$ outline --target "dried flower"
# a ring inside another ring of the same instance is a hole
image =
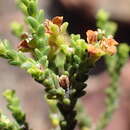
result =
[[[33,47],[34,49],[34,45],[32,43],[34,40],[31,35],[29,35],[26,33],[25,33],[21,35],[22,42],[21,40],[20,43],[19,43],[17,48],[19,48],[17,49],[24,52],[28,52],[32,50]]]
[[[26,39],[30,36],[26,33],[23,33],[20,37],[22,39]]]
[[[57,16],[52,19],[53,24],[55,24],[59,26],[61,26],[63,22],[63,16]]]
[[[29,50],[30,48],[28,45],[28,44],[27,40],[23,40],[19,43],[18,48],[18,50],[24,51],[25,52]]]

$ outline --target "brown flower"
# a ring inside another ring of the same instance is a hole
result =
[[[19,43],[18,48],[20,51],[22,48],[29,49],[28,43],[27,40],[23,40]]]
[[[32,48],[29,44],[29,43],[32,39],[31,38],[29,39],[29,38],[21,41],[20,42],[17,47],[18,49],[19,50],[24,52],[28,52],[32,50]]]
[[[30,36],[26,33],[23,33],[20,37],[22,39],[26,39]]]
[[[53,24],[55,24],[59,26],[61,26],[63,22],[63,16],[57,16],[52,19]]]

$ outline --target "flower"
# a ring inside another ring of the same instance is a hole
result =
[[[57,16],[52,19],[53,24],[55,24],[59,26],[61,26],[63,22],[63,16]]]
[[[51,34],[55,32],[56,31],[58,31],[59,33],[60,29],[60,28],[63,23],[63,17],[61,16],[57,16],[55,17],[51,20],[46,19],[44,23],[45,27],[45,32]]]
[[[37,46],[35,44],[35,40],[36,39],[32,38],[32,36],[26,33],[24,33],[21,35],[21,39],[22,39],[19,43],[17,47],[18,49],[19,50],[23,52],[29,52]]]
[[[104,55],[104,51],[101,49],[92,45],[93,44],[88,44],[87,46],[87,50],[90,55],[93,56],[95,55],[100,56]]]
[[[109,38],[103,37],[103,39],[101,41],[101,46],[102,50],[105,50],[103,51],[110,55],[114,55],[115,54],[117,49],[116,48],[117,44],[118,46],[118,42],[116,42],[113,38]]]
[[[29,51],[30,50],[30,46],[29,48],[27,40],[23,40],[18,44],[18,48],[17,46],[18,50],[25,52]]]
[[[93,43],[97,42],[98,32],[96,31],[89,30],[86,32],[87,38],[88,43]]]

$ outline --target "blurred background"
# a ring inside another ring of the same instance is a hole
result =
[[[118,30],[115,37],[118,42],[125,42],[130,43],[130,0],[39,0],[40,2],[39,7],[45,10],[46,14],[46,18],[51,18],[56,15],[60,16],[64,16],[64,19],[70,23],[69,30],[68,28],[69,33],[80,33],[83,38],[86,38],[85,33],[87,29],[96,29],[96,21],[95,17],[98,10],[102,8],[109,12],[112,20],[116,21],[118,24]],[[8,112],[6,108],[6,104],[2,96],[3,91],[8,88],[15,89],[17,92],[17,94],[20,98],[22,106],[27,114],[27,118],[30,123],[30,127],[34,128],[34,130],[49,130],[48,111],[48,107],[45,102],[43,96],[44,94],[43,87],[37,83],[28,75],[25,72],[18,68],[8,65],[6,61],[0,58],[0,108],[11,117]],[[100,116],[101,112],[103,112],[105,107],[104,102],[105,95],[104,92],[105,88],[109,85],[109,78],[105,70],[105,66],[103,60],[101,60],[92,71],[92,75],[88,81],[88,85],[87,90],[88,94],[84,97],[83,96],[83,101],[88,112],[92,117],[94,122],[96,122]],[[120,98],[119,107],[113,116],[113,118],[110,124],[105,130],[130,130],[130,82],[129,78],[130,74],[130,62],[129,60],[123,69],[121,76],[120,83],[120,90],[121,94]],[[13,21],[18,21],[23,24],[23,17],[20,11],[16,8],[15,4],[15,0],[0,0],[0,38],[6,38],[10,40],[13,47],[16,47],[19,40],[12,36],[10,30],[10,23]]]

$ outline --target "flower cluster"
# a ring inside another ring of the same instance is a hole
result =
[[[118,42],[114,40],[112,36],[110,36],[106,37],[104,32],[100,30],[96,31],[89,30],[86,32],[87,38],[87,42],[88,42],[87,46],[87,50],[90,55],[94,57],[97,57],[97,59],[102,56],[106,54],[110,55],[114,55],[116,52],[116,47],[118,44]]]
[[[61,16],[57,16],[53,18],[51,19],[53,20],[50,20],[46,19],[44,23],[45,28],[45,32],[48,37],[49,42],[48,40],[50,47],[51,45],[51,49],[55,51],[54,52],[58,50],[56,49],[60,49],[59,48],[63,50],[66,54],[68,50],[67,45],[69,45],[70,39],[69,41],[69,37],[67,33],[68,22],[63,22],[63,17]]]

